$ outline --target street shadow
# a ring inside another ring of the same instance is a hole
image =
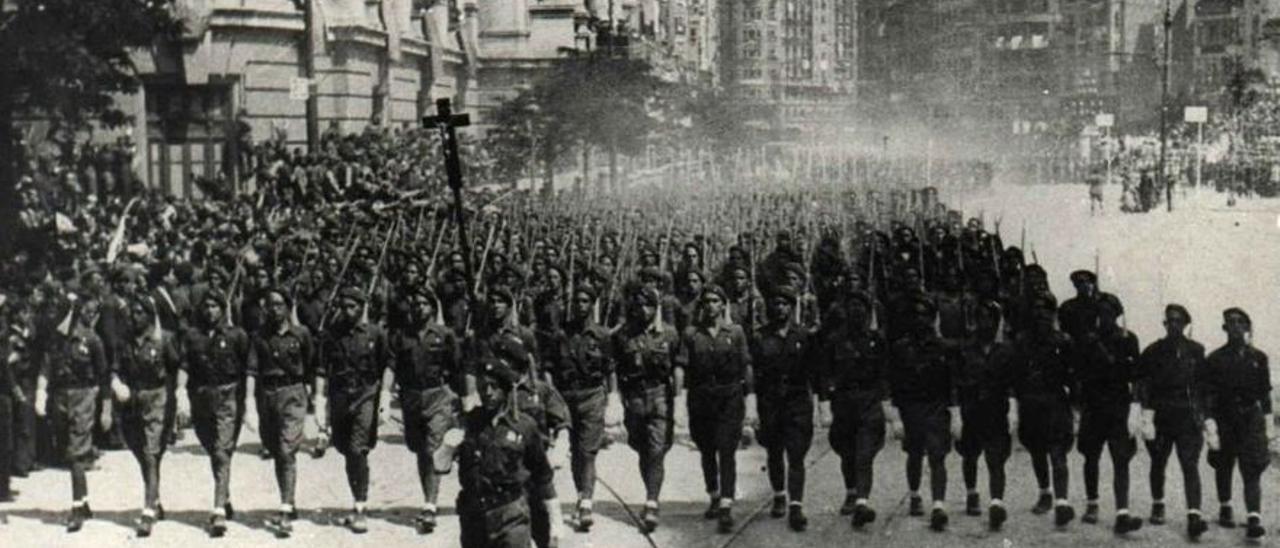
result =
[[[35,520],[47,525],[64,527],[69,513],[69,508],[65,510],[26,509],[3,512],[8,518],[22,518]],[[140,516],[140,510],[120,511],[103,511],[93,510],[93,517],[89,521],[96,521],[107,522],[134,532],[136,525],[136,521]],[[158,524],[169,523],[175,523],[193,527],[200,530],[204,530],[204,521],[207,517],[207,513],[203,513],[191,511],[167,512],[166,519]]]

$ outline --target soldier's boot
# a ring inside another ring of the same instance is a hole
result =
[[[924,514],[922,497],[918,495],[912,495],[910,499],[909,515],[914,516],[923,516]]]
[[[713,496],[707,509],[703,515],[704,519],[709,520],[713,520],[719,517],[721,508],[719,496]]]
[[[211,538],[221,538],[225,533],[227,528],[225,515],[216,513],[210,518],[208,532]]]
[[[1095,501],[1087,503],[1085,512],[1081,519],[1082,523],[1095,524],[1099,522],[1099,506]]]
[[[718,525],[717,529],[719,533],[724,534],[732,533],[735,525],[735,521],[733,516],[731,507],[724,506],[720,508],[717,520]]]
[[[1246,538],[1251,541],[1259,541],[1265,537],[1266,531],[1262,524],[1259,516],[1255,514],[1252,514],[1248,516],[1246,528]]]
[[[289,512],[283,511],[279,511],[275,517],[268,518],[266,523],[275,533],[279,538],[286,538],[290,536],[292,532],[292,526]]]
[[[802,506],[798,504],[792,504],[789,509],[789,517],[788,522],[789,526],[793,531],[802,532],[806,530],[808,523],[808,519],[804,514]]]
[[[1234,528],[1235,524],[1232,507],[1225,505],[1220,508],[1218,523],[1219,526],[1225,528]]]
[[[421,511],[415,521],[419,534],[429,534],[433,532],[437,525],[437,517],[435,509],[428,508]]]
[[[866,504],[858,504],[853,512],[852,525],[855,528],[860,528],[875,521],[877,513]]]
[[[1037,515],[1042,515],[1052,510],[1054,501],[1052,495],[1049,493],[1041,493],[1037,501],[1032,510],[1033,513]]]
[[[656,502],[651,504],[647,502],[642,513],[642,527],[646,533],[651,533],[659,526],[660,512],[659,507]]]
[[[1187,530],[1188,537],[1193,541],[1198,541],[1201,535],[1208,530],[1208,525],[1198,512],[1188,513]]]
[[[156,521],[163,521],[166,519],[166,515],[165,510],[162,504],[157,503],[155,512],[157,513],[155,517]]]
[[[971,516],[981,516],[980,499],[979,494],[975,492],[967,493],[966,500],[966,515]]]
[[[224,510],[226,515],[226,519],[230,521],[235,521],[235,512],[232,503],[229,501],[224,504]]]
[[[839,510],[840,515],[852,515],[857,507],[856,501],[857,499],[856,495],[852,494],[847,494]]]
[[[594,523],[592,506],[580,503],[577,510],[577,530],[584,533],[589,532]]]
[[[1158,502],[1153,504],[1151,514],[1147,521],[1154,525],[1162,525],[1166,523],[1166,512],[1164,503]]]
[[[932,511],[930,521],[930,526],[932,530],[939,532],[945,531],[949,522],[949,518],[945,510],[940,507],[935,507]]]
[[[83,505],[74,506],[68,516],[66,523],[67,533],[74,533],[80,531],[87,518],[84,509],[87,508]]]
[[[1113,530],[1118,535],[1123,535],[1141,529],[1143,522],[1140,518],[1135,517],[1125,512],[1117,515]]]
[[[140,517],[136,523],[136,533],[138,537],[143,538],[149,537],[151,535],[153,526],[157,518],[144,512]]]
[[[1067,526],[1075,517],[1075,512],[1073,507],[1066,503],[1056,505],[1054,509],[1055,519],[1055,525],[1059,527]]]
[[[780,518],[787,515],[787,499],[786,495],[774,495],[772,502],[770,513],[771,517]]]
[[[347,526],[353,533],[359,534],[363,534],[368,531],[366,513],[362,510],[356,510],[343,520],[343,524]]]
[[[1007,520],[1007,512],[1003,505],[1004,504],[992,503],[989,508],[988,512],[989,522],[989,529],[992,531],[999,531],[1002,527],[1003,523]]]

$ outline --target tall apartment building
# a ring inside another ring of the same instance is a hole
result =
[[[721,0],[720,11],[721,79],[725,86],[749,108],[752,121],[759,126],[780,129],[838,122],[851,111],[857,92],[858,66],[857,19],[856,0]]]

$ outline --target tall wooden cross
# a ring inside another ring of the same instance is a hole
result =
[[[470,242],[467,234],[465,214],[461,192],[463,184],[457,141],[456,128],[470,126],[470,118],[468,114],[452,114],[450,98],[441,98],[436,101],[437,115],[425,117],[423,121],[425,127],[434,128],[440,132],[442,151],[445,160],[448,184],[452,191],[454,202],[454,214],[458,229],[458,237],[462,250],[467,288],[474,287]]]

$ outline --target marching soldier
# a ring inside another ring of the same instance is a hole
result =
[[[226,533],[226,520],[232,513],[229,490],[232,457],[235,451],[242,412],[239,408],[243,403],[237,395],[245,382],[250,352],[249,340],[244,330],[229,323],[224,316],[225,296],[219,289],[209,289],[198,302],[198,316],[193,324],[185,330],[182,346],[186,355],[183,365],[187,372],[188,385],[175,396],[181,399],[189,395],[192,421],[197,437],[210,459],[215,483],[213,511],[209,521],[209,534],[216,539]]]
[[[745,333],[740,326],[725,321],[726,294],[718,285],[708,285],[703,291],[699,319],[681,335],[676,367],[682,370],[688,394],[687,400],[690,435],[700,454],[703,476],[710,502],[703,518],[717,520],[719,533],[731,533],[734,526],[731,508],[735,494],[736,480],[736,452],[742,433],[744,422],[754,424],[757,407],[751,384],[753,380],[751,358]]]
[[[988,518],[989,528],[994,531],[1000,529],[1008,516],[1003,500],[1006,483],[1005,464],[1011,452],[1009,413],[1012,406],[1008,381],[1008,362],[1011,350],[1002,338],[1003,322],[1003,310],[996,302],[990,300],[976,308],[976,328],[972,336],[963,346],[955,375],[958,399],[964,428],[956,444],[957,452],[962,456],[962,471],[966,490],[966,514],[973,516],[982,515],[977,487],[978,456],[985,457],[989,483],[990,504]]]
[[[1139,359],[1139,380],[1135,387],[1135,397],[1142,406],[1142,431],[1151,460],[1150,485],[1153,501],[1150,522],[1158,526],[1165,522],[1164,485],[1166,464],[1176,445],[1178,461],[1181,469],[1188,513],[1187,534],[1194,542],[1209,528],[1201,515],[1201,480],[1199,472],[1199,460],[1203,444],[1202,425],[1205,410],[1202,404],[1202,386],[1206,373],[1205,349],[1201,344],[1187,337],[1183,332],[1192,321],[1189,312],[1181,305],[1171,304],[1166,307],[1164,324],[1167,336],[1146,347]]]
[[[1097,294],[1092,311],[1096,316],[1096,328],[1085,327],[1079,330],[1079,338],[1074,338],[1074,365],[1072,369],[1076,385],[1073,394],[1080,407],[1080,419],[1077,437],[1078,449],[1084,457],[1084,476],[1087,500],[1082,522],[1095,524],[1098,520],[1098,483],[1102,446],[1107,445],[1113,466],[1113,486],[1117,512],[1114,530],[1116,534],[1124,534],[1141,528],[1143,521],[1128,512],[1129,463],[1136,451],[1136,438],[1140,424],[1140,406],[1133,401],[1131,385],[1135,378],[1139,347],[1137,337],[1117,324],[1117,318],[1123,314],[1123,307],[1118,298],[1109,293]]]
[[[903,450],[907,453],[907,479],[911,497],[910,512],[912,516],[923,516],[923,501],[918,493],[922,479],[923,460],[927,455],[930,471],[930,484],[933,503],[929,526],[936,531],[945,530],[948,520],[945,506],[947,474],[944,461],[953,439],[961,435],[961,416],[955,402],[952,373],[955,369],[955,349],[938,336],[934,327],[937,310],[931,299],[919,294],[911,305],[911,324],[902,327],[901,337],[891,345],[892,366],[889,378],[893,404],[904,426]]]
[[[1069,474],[1066,459],[1074,440],[1070,402],[1071,374],[1071,338],[1056,329],[1057,302],[1050,295],[1038,294],[1030,297],[1027,306],[1029,323],[1014,342],[1010,370],[1010,382],[1017,400],[1018,432],[1019,441],[1029,451],[1040,494],[1032,512],[1043,515],[1053,509],[1056,526],[1063,527],[1075,518],[1074,510],[1068,502]],[[1052,472],[1052,492],[1049,486]]]
[[[261,396],[258,409],[259,433],[274,462],[275,475],[281,499],[280,511],[267,522],[281,536],[288,536],[292,530],[291,521],[296,520],[295,494],[297,479],[296,455],[302,446],[309,398],[307,389],[315,375],[315,352],[313,339],[307,327],[290,323],[290,297],[282,290],[274,288],[262,294],[266,325],[252,341],[252,351],[247,374],[252,377]],[[326,425],[324,398],[317,398],[316,413],[317,424]]]
[[[832,422],[829,433],[831,446],[841,459],[840,467],[846,490],[846,497],[840,509],[842,515],[852,515],[852,527],[859,528],[875,520],[876,515],[868,502],[872,486],[874,459],[885,443],[886,411],[889,405],[887,345],[881,336],[870,328],[872,297],[864,292],[850,293],[845,305],[845,328],[831,333],[830,338],[824,348],[822,380],[826,383],[832,414]]]
[[[179,355],[171,335],[161,330],[151,302],[135,296],[127,303],[124,338],[118,345],[117,363],[111,383],[117,402],[121,404],[121,428],[126,445],[140,465],[145,491],[143,510],[137,524],[138,536],[148,536],[155,521],[162,518],[163,512],[160,508],[160,465],[166,448],[165,439],[166,426],[171,420],[167,404],[171,379],[176,380],[176,386],[184,386],[186,374],[179,367]],[[179,400],[178,407],[184,406],[186,397]]]
[[[610,331],[595,323],[592,314],[597,295],[589,286],[579,286],[574,289],[568,319],[552,340],[551,348],[545,348],[546,370],[566,404],[570,419],[569,442],[573,480],[579,496],[576,518],[580,532],[587,532],[593,524],[592,512],[594,487],[596,476],[595,459],[603,443],[606,423],[619,424],[622,413],[622,404],[614,388],[612,356],[608,352]]]
[[[405,325],[391,334],[390,342],[395,361],[396,380],[400,390],[406,446],[416,455],[420,481],[425,499],[425,507],[416,520],[419,533],[430,533],[436,528],[437,506],[440,478],[435,474],[431,459],[433,452],[441,445],[444,434],[455,425],[458,397],[451,389],[459,372],[459,347],[452,331],[436,320],[436,298],[430,291],[422,287],[410,288],[407,295],[409,303]]]
[[[55,434],[60,440],[71,475],[73,505],[66,522],[68,532],[74,533],[80,530],[85,520],[92,518],[88,495],[87,471],[93,460],[93,431],[95,424],[100,424],[104,430],[109,429],[113,420],[109,399],[101,414],[96,414],[98,392],[112,379],[103,343],[92,327],[99,317],[100,303],[97,296],[87,294],[80,303],[78,317],[68,330],[52,332],[47,361],[39,374],[33,410],[42,417],[46,416],[51,392],[53,409],[59,420],[54,423]]]
[[[328,416],[332,426],[333,446],[345,457],[347,478],[354,500],[353,512],[342,521],[356,534],[367,532],[366,506],[370,481],[368,454],[376,445],[380,410],[386,407],[381,401],[384,397],[383,378],[390,368],[391,361],[384,332],[377,326],[361,321],[362,306],[366,297],[359,289],[348,287],[340,291],[338,297],[338,315],[322,343],[321,356],[327,391],[329,408]]]
[[[665,472],[664,462],[673,440],[673,426],[681,405],[674,401],[675,387],[683,384],[683,372],[674,366],[678,350],[678,336],[673,327],[662,322],[657,311],[661,298],[658,292],[648,288],[630,287],[627,294],[626,320],[611,337],[610,350],[615,366],[617,392],[624,405],[624,425],[630,447],[638,454],[640,475],[645,487],[646,501],[641,518],[643,527],[650,533],[658,526],[660,513],[659,501]]]
[[[793,321],[793,306],[797,299],[797,292],[788,284],[776,288],[767,305],[768,323],[757,330],[751,341],[751,362],[754,366],[754,386],[758,387],[758,415],[760,419],[759,440],[766,449],[769,480],[774,493],[771,515],[778,518],[789,514],[789,527],[798,532],[806,529],[808,520],[803,511],[803,500],[805,477],[805,458],[812,442],[815,388],[821,386],[817,368],[811,361],[811,344],[807,330]],[[826,394],[819,391],[826,415],[830,412]]]
[[[534,420],[516,409],[511,397],[521,376],[499,359],[487,357],[480,368],[482,377],[482,405],[464,414],[462,431],[455,429],[447,432],[433,457],[437,473],[447,473],[455,456],[459,462],[459,481],[462,486],[457,503],[461,532],[461,548],[526,548],[530,543],[530,504],[543,505],[552,517],[553,537],[559,538],[560,511],[553,481],[553,472],[545,452],[545,442]],[[536,486],[533,502],[528,500],[526,493],[528,485]]]
[[[1204,427],[1207,444],[1209,448],[1208,461],[1214,469],[1220,505],[1219,525],[1230,528],[1235,526],[1231,505],[1233,473],[1238,464],[1242,479],[1247,515],[1246,538],[1259,541],[1266,533],[1261,523],[1261,494],[1260,477],[1269,464],[1268,443],[1273,436],[1272,407],[1267,355],[1251,345],[1252,324],[1249,315],[1241,308],[1229,308],[1223,312],[1224,330],[1227,334],[1227,343],[1208,355],[1204,387],[1207,415]]]

